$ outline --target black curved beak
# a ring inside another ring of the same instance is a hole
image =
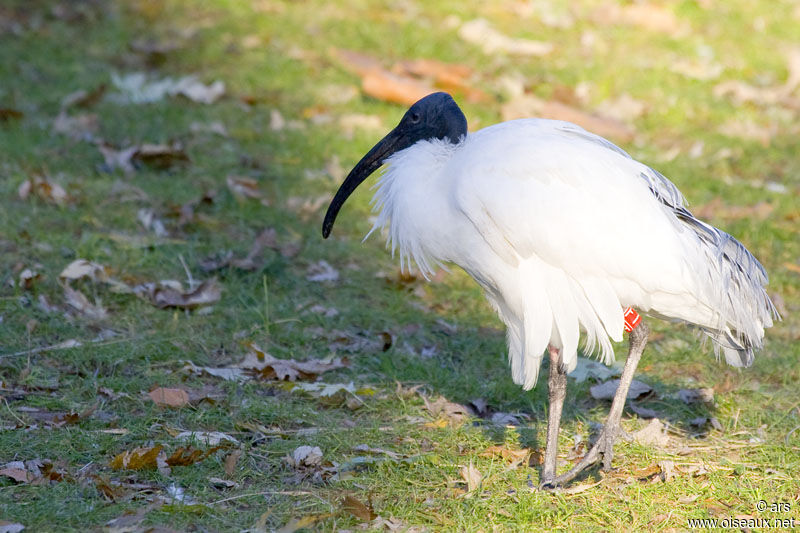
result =
[[[350,172],[336,193],[327,210],[322,227],[322,234],[325,239],[329,236],[336,218],[342,206],[355,189],[368,177],[383,164],[385,160],[394,153],[410,146],[409,137],[395,128],[373,147],[356,165]]]

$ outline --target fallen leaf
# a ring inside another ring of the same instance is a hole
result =
[[[469,493],[479,488],[483,477],[480,471],[473,465],[472,460],[468,465],[460,467],[460,474],[466,483],[467,485],[467,492]]]
[[[458,31],[459,37],[465,41],[479,46],[485,54],[492,55],[501,52],[517,55],[536,56],[542,56],[550,54],[554,49],[553,43],[519,38],[511,38],[492,28],[487,20],[480,18],[463,23]]]
[[[38,281],[41,277],[39,273],[29,268],[25,268],[20,272],[19,277],[19,287],[25,290],[30,290],[33,288],[34,282]]]
[[[631,435],[636,442],[643,445],[647,445],[666,446],[670,440],[666,432],[666,427],[659,419],[654,418],[644,428],[633,433]]]
[[[67,95],[61,100],[61,111],[74,107],[80,107],[87,108],[93,106],[101,100],[106,91],[106,84],[102,84],[91,90],[78,90]]]
[[[115,470],[121,470],[125,469],[136,470],[156,468],[157,464],[156,460],[159,454],[162,452],[163,446],[157,445],[149,448],[141,447],[124,451],[113,458],[109,466]]]
[[[23,468],[13,467],[7,467],[0,468],[0,476],[4,476],[12,479],[18,483],[27,483],[31,480],[29,474],[27,470]]]
[[[295,449],[290,456],[285,456],[285,461],[291,466],[295,468],[310,467],[316,466],[322,463],[323,454],[321,450],[318,446],[309,446],[305,445]]]
[[[324,372],[344,367],[348,364],[347,360],[342,358],[312,359],[301,361],[290,359],[277,359],[261,349],[256,345],[250,342],[249,346],[250,350],[243,361],[236,366],[245,370],[250,374],[263,379],[277,379],[283,381],[295,381],[299,379],[312,379]]]
[[[99,282],[104,282],[109,279],[107,269],[103,265],[83,259],[76,259],[64,268],[59,275],[59,279],[63,282],[67,282],[84,278],[88,278],[92,281]]]
[[[569,377],[575,379],[577,383],[581,383],[591,378],[597,381],[603,381],[613,376],[621,374],[621,370],[616,367],[610,367],[599,362],[578,356],[577,366],[572,372],[568,374]]]
[[[785,51],[788,75],[783,85],[768,87],[757,87],[739,80],[732,80],[719,83],[713,89],[714,96],[718,98],[727,97],[738,105],[749,102],[764,106],[771,106],[780,105],[792,109],[800,109],[800,98],[795,97],[793,93],[800,84],[800,48],[793,48]]]
[[[225,433],[217,431],[182,431],[174,437],[179,440],[190,441],[196,441],[204,444],[208,446],[217,446],[224,441],[239,445],[240,443],[237,439]]]
[[[167,388],[159,387],[150,391],[149,395],[153,402],[160,407],[167,407],[178,408],[183,407],[189,404],[189,395],[184,389],[176,388]]]
[[[9,122],[12,120],[18,120],[24,117],[24,113],[20,111],[10,108],[0,108],[0,123],[5,122]]]
[[[718,132],[729,137],[735,137],[747,140],[759,142],[763,146],[768,147],[773,137],[777,132],[777,127],[772,124],[767,126],[757,123],[750,119],[743,120],[732,118],[721,124],[717,129]]]
[[[221,446],[215,446],[206,450],[201,450],[190,446],[186,447],[178,447],[170,456],[165,459],[166,464],[171,467],[178,466],[188,466],[202,461],[215,452],[222,448]]]
[[[141,223],[145,230],[152,231],[156,237],[167,237],[168,233],[164,225],[163,221],[156,217],[155,211],[151,208],[142,208],[137,211],[137,220]]]
[[[655,410],[648,408],[643,407],[633,402],[629,402],[627,407],[641,418],[649,419],[652,418],[657,418],[658,414]]]
[[[268,206],[267,200],[265,199],[264,195],[260,190],[258,181],[244,176],[228,175],[226,179],[227,186],[233,195],[240,201],[248,198],[260,200],[263,204]]]
[[[160,169],[167,169],[178,163],[188,162],[189,158],[180,142],[174,142],[170,144],[154,144],[146,143],[118,149],[105,142],[96,142],[97,146],[104,158],[106,170],[111,171],[119,169],[128,174],[134,173],[137,166],[144,164]]]
[[[157,307],[162,309],[171,307],[183,309],[194,309],[216,303],[220,298],[222,289],[216,279],[212,278],[204,281],[195,289],[187,292],[183,290],[182,286],[178,283],[167,281],[141,284],[133,287],[133,292],[139,296],[149,301]]]
[[[459,423],[463,421],[472,414],[471,410],[464,405],[452,402],[441,396],[432,401],[425,396],[421,396],[427,410],[435,417],[442,417],[454,423]]]
[[[494,445],[489,447],[483,452],[480,455],[484,457],[492,457],[499,456],[501,457],[510,463],[510,468],[515,468],[526,461],[531,455],[531,450],[528,448],[524,448],[520,450],[513,450],[503,446]]]
[[[24,525],[20,523],[3,520],[0,519],[0,533],[19,533],[25,529]],[[2,116],[2,110],[0,110],[0,116]]]
[[[768,218],[774,210],[775,205],[764,200],[752,205],[729,205],[723,201],[721,197],[715,196],[711,201],[703,205],[698,206],[693,209],[694,214],[702,219],[707,219],[716,217],[728,220],[736,220],[745,219],[764,220]]]
[[[34,196],[47,203],[60,206],[64,206],[70,201],[70,197],[62,186],[46,178],[38,176],[34,176],[24,181],[18,188],[18,194],[21,199],[25,200],[30,196]]]
[[[699,389],[680,389],[677,394],[679,399],[681,399],[685,404],[702,403],[700,402],[714,404],[714,392],[713,388],[701,388]]]
[[[365,94],[380,100],[409,106],[424,97],[436,91],[434,87],[413,78],[400,76],[382,70],[367,73],[362,78],[362,88]]]
[[[367,523],[377,517],[371,506],[364,503],[359,500],[352,495],[346,494],[341,504],[342,509],[359,519]]]
[[[119,75],[112,73],[112,83],[119,92],[113,99],[126,103],[138,104],[156,102],[168,96],[183,96],[197,103],[210,104],[215,102],[225,94],[225,83],[218,80],[209,85],[205,85],[193,76],[187,76],[175,80],[171,78],[155,79],[149,79],[145,73],[133,73],[125,75]]]
[[[660,461],[659,461],[658,465],[661,471],[661,475],[662,481],[667,482],[671,481],[676,475],[675,466],[674,461],[665,459]]]
[[[108,313],[97,298],[94,304],[90,302],[86,296],[78,290],[74,289],[67,285],[63,287],[65,300],[68,306],[82,315],[91,320],[98,321],[105,321],[108,317]]]
[[[312,264],[308,268],[306,278],[308,281],[317,282],[331,282],[339,279],[339,272],[334,268],[325,260],[321,260]]]
[[[593,398],[600,400],[612,400],[620,384],[620,379],[615,379],[590,387],[590,393]],[[651,392],[652,388],[646,384],[637,380],[633,380],[628,391],[626,398],[632,400],[639,398]]]
[[[239,484],[233,481],[220,478],[216,477],[210,477],[208,480],[210,484],[214,487],[218,489],[227,489],[238,488]]]
[[[243,453],[241,449],[237,449],[227,455],[224,461],[224,471],[227,476],[234,476],[238,462]]]

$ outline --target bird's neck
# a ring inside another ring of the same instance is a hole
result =
[[[441,234],[441,228],[448,226],[443,222],[451,213],[449,184],[445,170],[448,163],[460,145],[438,140],[419,142],[410,147],[395,154],[387,160],[387,169],[378,182],[372,202],[374,211],[379,211],[371,232],[378,230],[387,230],[387,243],[393,252],[400,251],[401,268],[410,267],[412,258],[426,277],[444,262],[449,260],[441,241],[448,238]]]

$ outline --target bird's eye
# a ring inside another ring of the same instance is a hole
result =
[[[421,120],[421,116],[420,113],[415,113],[417,112],[413,113],[412,113],[409,118],[412,123],[417,123]]]

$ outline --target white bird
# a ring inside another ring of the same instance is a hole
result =
[[[401,266],[415,262],[426,277],[444,263],[456,263],[475,279],[505,324],[513,381],[527,390],[535,385],[545,351],[550,357],[548,431],[541,486],[553,487],[569,481],[602,455],[605,469],[611,468],[612,450],[629,385],[647,340],[648,328],[629,307],[649,316],[696,325],[713,340],[717,354],[736,367],[751,366],[754,352],[763,346],[764,331],[778,315],[764,288],[768,280],[763,266],[732,236],[692,216],[676,186],[655,170],[635,160],[611,142],[568,122],[540,119],[509,120],[468,134],[466,117],[449,94],[439,92],[422,98],[407,111],[398,125],[357,163],[333,198],[322,226],[323,237],[328,237],[340,208],[356,187],[385,162],[388,168],[380,179],[372,204],[380,211],[372,231],[387,230],[392,253],[399,251]],[[596,352],[607,365],[614,361],[612,342],[621,342],[626,325],[623,309],[632,317],[629,353],[607,422],[594,446],[574,469],[556,477],[557,436],[566,388],[566,374],[576,368],[580,334],[584,333],[584,352]]]

